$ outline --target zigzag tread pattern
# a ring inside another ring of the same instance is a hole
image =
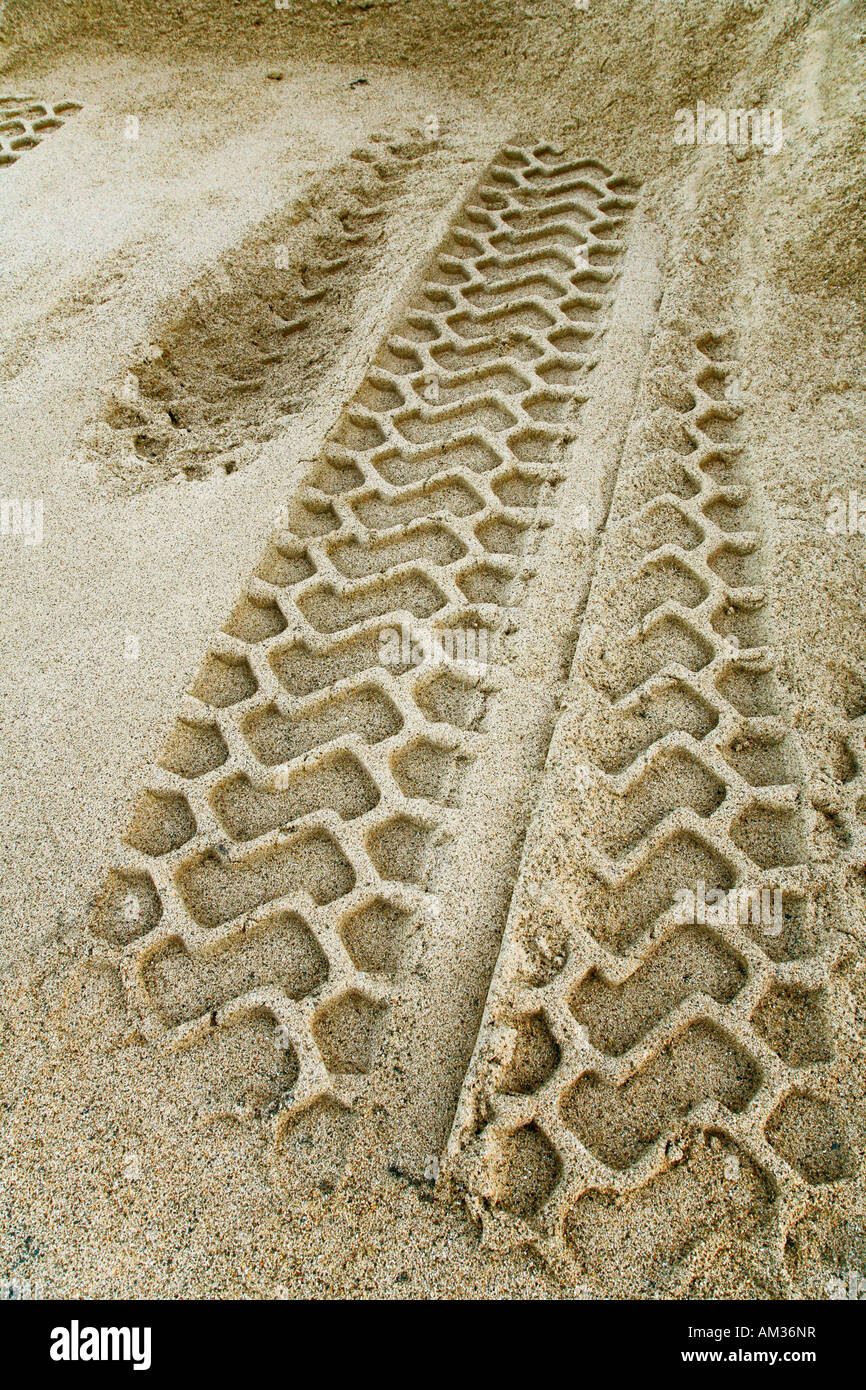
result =
[[[9,167],[16,162],[24,151],[34,148],[49,134],[61,127],[68,116],[81,109],[80,105],[71,101],[59,101],[52,104],[41,101],[31,96],[0,96],[0,167]]]
[[[223,1064],[217,1043],[233,1030],[248,1037],[251,1072],[231,1099],[234,1111],[270,1113],[277,1132],[315,1103],[351,1107],[363,1089],[379,1016],[391,1001],[401,941],[427,903],[425,880],[441,836],[459,834],[460,771],[484,749],[481,722],[494,684],[492,663],[477,660],[519,603],[541,531],[550,523],[566,451],[623,246],[619,233],[635,201],[609,169],[541,146],[504,148],[477,185],[411,294],[397,330],[389,335],[270,540],[254,575],[205,658],[100,894],[91,928],[120,959],[127,991],[147,1039],[171,1049],[212,1046],[215,1070]],[[260,1053],[276,1032],[284,1048],[282,1067]],[[464,649],[447,640],[458,629]]]
[[[821,925],[820,902],[827,871],[811,854],[812,818],[803,793],[802,758],[776,682],[760,550],[760,519],[745,465],[738,377],[725,335],[674,324],[655,334],[576,653],[569,694],[554,737],[545,790],[531,828],[505,938],[449,1147],[449,1170],[494,1243],[536,1243],[556,1260],[566,1254],[583,1266],[623,1198],[677,1186],[669,1175],[687,1154],[717,1178],[715,1152],[764,1194],[767,1222],[808,1185],[842,1182],[853,1174],[842,1121],[832,1105],[834,1051],[821,1005],[833,964]],[[698,1156],[701,1134],[711,1142],[706,1157]]]

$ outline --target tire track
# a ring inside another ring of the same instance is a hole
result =
[[[402,139],[380,134],[307,188],[286,212],[270,217],[187,293],[149,347],[109,396],[104,414],[90,429],[87,446],[98,457],[101,477],[128,491],[176,478],[194,482],[217,470],[229,475],[251,460],[261,445],[280,431],[286,420],[303,410],[346,339],[352,304],[386,234],[395,203],[405,195],[413,174],[436,152],[436,144],[412,133]]]
[[[60,128],[68,116],[81,109],[81,105],[71,101],[61,101],[51,104],[43,102],[31,96],[0,96],[0,167],[11,167],[20,157],[23,152],[36,147],[47,135]]]
[[[821,1007],[832,964],[817,908],[828,873],[811,855],[812,813],[803,792],[802,759],[777,685],[760,554],[761,516],[749,483],[734,358],[727,336],[674,324],[656,336],[579,642],[565,711],[557,727],[546,786],[532,825],[500,959],[449,1147],[449,1170],[493,1240],[537,1242],[551,1258],[583,1258],[572,1234],[593,1201],[645,1192],[682,1159],[696,1131],[723,1138],[774,1191],[777,1215],[809,1185],[837,1182],[852,1173],[841,1118],[833,1112],[826,1063],[833,1058]]]
[[[316,1109],[350,1108],[365,1093],[383,1017],[399,999],[406,979],[404,941],[428,919],[441,849],[466,835],[460,789],[467,770],[490,746],[483,727],[508,651],[502,644],[532,580],[535,552],[553,517],[569,449],[623,246],[619,233],[635,204],[618,179],[591,160],[565,160],[546,146],[504,149],[459,213],[442,247],[408,295],[405,311],[291,502],[244,593],[206,656],[147,789],[143,792],[94,916],[93,929],[121,959],[127,991],[148,1040],[171,1049],[206,1048],[227,1077],[223,1106],[271,1113],[277,1132]],[[266,1077],[238,1102],[237,1073],[254,1056],[253,1073]],[[261,1056],[269,1028],[287,1056],[281,1071]],[[241,1037],[234,1063],[213,1040]],[[478,1024],[478,1013],[464,1031],[464,1065]],[[278,969],[272,942],[295,942]]]

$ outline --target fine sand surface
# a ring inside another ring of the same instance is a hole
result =
[[[3,712],[0,907],[2,1142],[0,1289],[5,1297],[826,1299],[865,1276],[866,752],[866,401],[863,105],[866,23],[854,0],[588,0],[325,3],[44,4],[25,0],[0,19],[0,476]]]

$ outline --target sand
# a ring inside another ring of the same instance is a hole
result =
[[[0,24],[0,323],[4,711],[2,904],[3,1290],[8,1297],[825,1299],[866,1266],[863,1190],[866,843],[866,644],[861,610],[866,529],[862,105],[866,44],[855,4],[814,2],[433,4],[9,5]]]

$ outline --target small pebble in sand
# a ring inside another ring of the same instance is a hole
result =
[[[131,1152],[123,1155],[123,1164],[122,1177],[128,1181],[138,1181],[142,1177],[140,1156],[136,1152]]]
[[[266,76],[267,80],[276,81],[280,81],[283,79],[284,75],[283,71],[274,69],[267,71]]]

